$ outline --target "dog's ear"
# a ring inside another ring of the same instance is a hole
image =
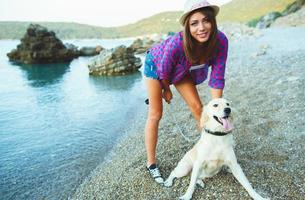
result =
[[[203,128],[205,123],[209,120],[209,117],[207,113],[207,108],[208,107],[204,106],[203,111],[201,115],[200,123],[200,127]]]

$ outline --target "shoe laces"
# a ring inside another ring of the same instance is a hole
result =
[[[154,168],[156,169],[150,169],[150,173],[154,176],[152,177],[161,177],[161,176],[160,172],[158,168]]]

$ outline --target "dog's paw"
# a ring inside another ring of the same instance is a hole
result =
[[[196,185],[200,187],[200,188],[204,188],[205,186],[204,182],[201,180],[197,180],[196,183]]]
[[[227,172],[233,174],[232,170],[229,168],[227,168]]]
[[[179,196],[179,200],[191,200],[193,198],[191,196],[184,194],[186,195],[184,195],[180,197]]]
[[[232,171],[229,166],[224,165],[222,168],[223,171],[227,173],[231,173],[232,175]]]

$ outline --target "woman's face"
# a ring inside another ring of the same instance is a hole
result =
[[[212,25],[211,22],[209,22],[206,16],[199,11],[197,11],[190,16],[189,25],[190,32],[193,38],[200,43],[204,43],[204,42],[208,41],[209,37],[210,37]]]

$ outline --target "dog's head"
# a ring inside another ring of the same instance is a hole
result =
[[[217,98],[212,100],[205,106],[201,117],[201,121],[200,122],[201,126],[213,131],[228,132],[230,132],[233,128],[232,119],[233,121],[230,104],[226,99],[221,98]]]

